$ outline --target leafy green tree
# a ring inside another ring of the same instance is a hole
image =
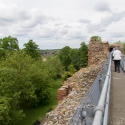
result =
[[[66,70],[68,70],[68,66],[71,64],[70,53],[71,48],[68,46],[66,46],[62,48],[59,53],[59,57],[62,64],[64,66]]]
[[[24,50],[26,53],[27,54],[33,58],[36,59],[41,58],[40,50],[39,50],[38,46],[33,40],[29,40],[29,42],[24,44],[24,48],[25,46]]]
[[[79,68],[79,49],[71,49],[70,51],[70,55],[71,63],[74,67],[75,69],[79,70],[80,66]]]
[[[46,102],[49,98],[50,97],[50,93],[49,89],[51,88],[50,84],[51,78],[49,78],[49,74],[47,74],[45,70],[42,69],[42,65],[43,65],[41,60],[37,61],[36,61],[29,56],[23,51],[19,51],[17,52],[16,52],[12,55],[8,54],[6,60],[4,62],[3,66],[8,68],[12,68],[16,70],[17,72],[16,76],[17,74],[18,79],[16,83],[18,86],[18,91],[20,91],[20,99],[19,97],[20,106],[23,107],[35,105],[37,106],[40,102],[42,103]],[[39,95],[37,91],[41,91],[40,96]]]
[[[36,107],[40,105],[45,104],[50,98],[50,94],[51,84],[50,84],[52,80],[51,76],[50,75],[47,71],[45,65],[40,61],[35,61],[30,70],[29,74],[29,78],[33,86],[35,92],[36,100],[32,100],[30,101],[31,105],[35,106]]]
[[[33,59],[29,56],[27,55],[22,51],[18,51],[16,52],[12,54],[14,55],[12,55],[8,53],[6,56],[6,60],[1,64],[2,66],[3,67],[15,69],[16,73],[17,71],[16,75],[17,77],[16,86],[19,86],[16,89],[20,92],[20,96],[19,101],[20,105],[23,105],[27,100],[31,100],[36,98],[34,94],[34,89],[32,84],[30,80],[30,71],[32,67],[33,63]],[[27,103],[28,105],[28,102]]]
[[[6,54],[6,50],[0,49],[0,60],[3,60],[5,58]]]
[[[59,57],[56,55],[54,55],[49,58],[44,62],[43,62],[45,66],[44,66],[48,72],[50,77],[54,79],[60,78],[64,69],[64,68],[61,63]]]
[[[0,48],[6,50],[19,50],[18,42],[17,38],[16,38],[9,36],[7,37],[6,37],[2,39],[0,39]]]
[[[16,123],[22,119],[25,115],[24,115],[22,110],[19,107],[19,100],[21,92],[22,91],[19,91],[17,83],[18,77],[17,78],[17,73],[14,69],[6,68],[0,68],[0,124],[3,125],[16,125]]]
[[[9,51],[9,53],[11,53],[16,50],[19,50],[18,42],[17,38],[16,38],[9,36],[7,37],[3,37],[5,38],[0,39],[0,59],[5,58],[7,52]]]
[[[84,43],[86,42],[82,42],[81,45],[81,47],[79,49],[79,66],[82,67],[86,67],[88,64],[88,48],[86,44]]]

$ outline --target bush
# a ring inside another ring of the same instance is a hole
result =
[[[70,72],[65,72],[63,76],[62,77],[62,78],[64,82],[67,78],[71,77]]]
[[[75,66],[71,65],[68,67],[69,71],[64,73],[64,75],[62,77],[63,81],[70,77],[77,71],[74,67]]]

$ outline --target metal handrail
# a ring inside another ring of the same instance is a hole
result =
[[[95,114],[94,119],[92,125],[101,125],[102,124],[103,116],[103,115],[105,111],[104,112],[105,108],[105,104],[106,100],[107,90],[110,80],[111,74],[111,57],[110,60],[108,70],[104,84],[100,98],[97,106],[95,109]]]

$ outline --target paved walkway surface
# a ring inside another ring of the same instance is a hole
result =
[[[112,71],[111,86],[110,102],[109,117],[109,124],[107,125],[125,125],[125,73],[123,73],[122,69],[120,73],[116,72],[114,72],[114,65],[112,61]]]

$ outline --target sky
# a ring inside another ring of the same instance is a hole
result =
[[[121,40],[119,41],[125,42],[125,2],[124,0],[0,0],[0,39],[9,36],[9,35],[18,39],[20,49],[23,48],[25,43],[32,39],[39,47],[41,49],[60,49],[66,46],[73,48],[80,48],[80,43],[84,41],[87,45],[89,43],[90,37],[95,36],[100,36],[104,42],[108,41],[111,44],[115,42]]]

